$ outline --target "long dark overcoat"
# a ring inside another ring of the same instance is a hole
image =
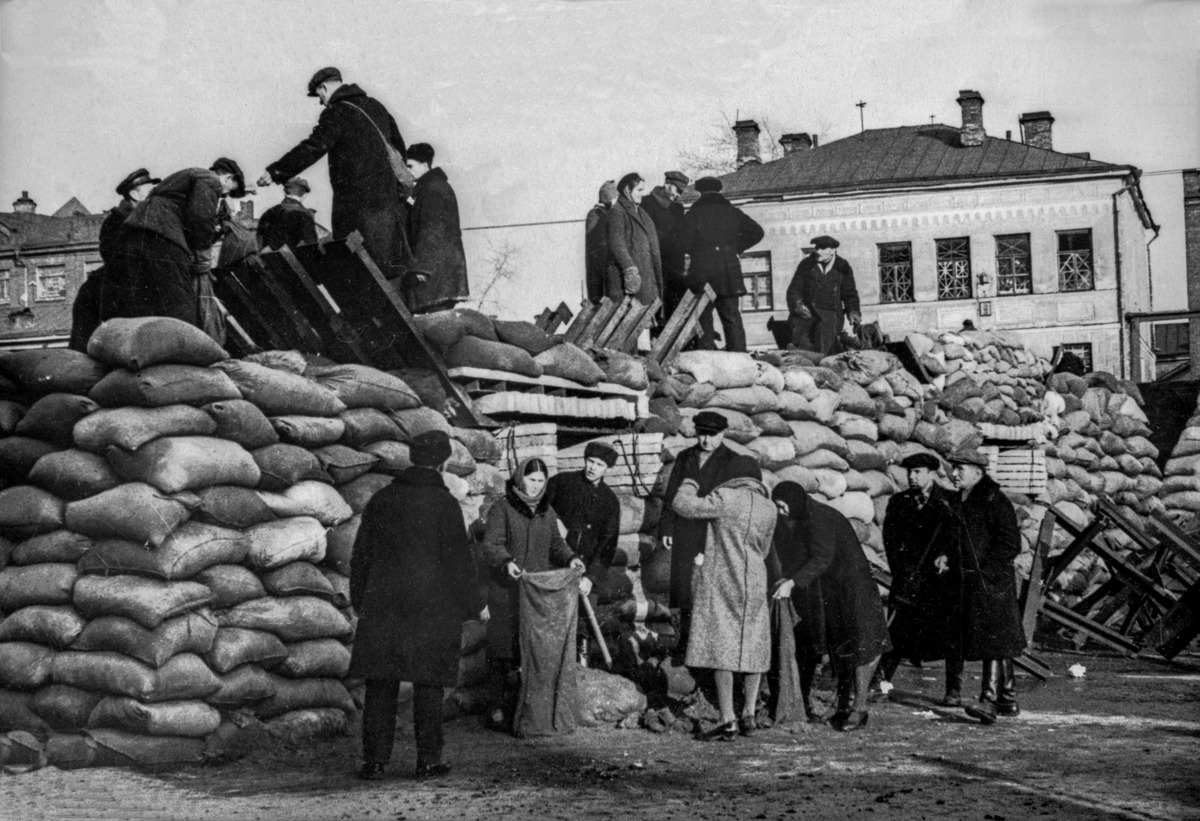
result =
[[[1013,563],[1020,551],[1021,541],[1014,508],[995,481],[985,475],[961,503],[964,540],[963,548],[965,569],[964,600],[964,658],[970,660],[1010,658],[1020,655],[1027,645],[1020,616]]]
[[[496,502],[488,513],[482,550],[482,559],[489,569],[488,604],[491,617],[487,629],[489,659],[518,659],[519,585],[505,573],[504,566],[512,560],[525,572],[538,572],[567,566],[575,555],[560,534],[557,517],[544,494],[534,511],[514,494],[510,481],[505,498]]]
[[[703,452],[698,445],[682,451],[677,457],[670,474],[664,499],[664,509],[660,529],[660,536],[674,538],[671,553],[670,607],[688,609],[692,607],[692,580],[695,556],[704,550],[708,528],[705,521],[677,517],[672,510],[675,497],[683,481],[690,478],[699,484],[698,494],[702,496],[712,492],[716,487],[734,479],[746,477],[761,480],[761,470],[755,458],[735,453],[723,444],[715,449],[702,468],[699,461]]]
[[[798,346],[824,353],[834,352],[847,315],[860,311],[860,303],[852,267],[844,258],[837,256],[828,273],[823,272],[816,254],[804,258],[799,264],[786,293],[786,299],[793,328],[793,339]],[[803,319],[795,314],[799,304],[805,305],[812,313],[812,319]]]
[[[608,246],[611,262],[608,296],[616,302],[623,298],[623,272],[630,267],[637,267],[641,280],[641,288],[633,296],[644,305],[648,305],[663,296],[661,259],[657,231],[648,214],[623,193],[608,214]]]
[[[359,617],[348,676],[362,678],[390,679],[430,685],[455,686],[458,674],[462,623],[478,614],[483,606],[468,538],[460,507],[434,469],[412,466],[373,496],[364,511],[351,562],[350,599]]]
[[[691,258],[688,279],[693,290],[702,290],[704,284],[710,285],[718,296],[734,296],[746,293],[739,256],[762,240],[765,232],[758,223],[716,192],[706,192],[691,206],[686,216],[681,243]]]
[[[468,278],[457,199],[443,169],[435,166],[418,179],[413,197],[414,202],[409,212],[409,236],[413,247],[414,261],[411,267],[413,271],[426,273],[429,279],[425,283],[410,282],[406,296],[408,307],[415,312],[426,310],[450,301],[462,301],[469,297]]]
[[[315,243],[318,239],[313,212],[296,199],[290,196],[284,198],[280,203],[266,210],[260,218],[257,228],[257,240],[260,248],[277,249],[285,245],[293,248],[302,243]]]
[[[683,236],[686,213],[682,203],[670,201],[665,192],[665,188],[661,186],[654,189],[650,195],[644,197],[640,205],[655,225],[658,235],[662,268],[665,286],[682,283],[686,267],[686,249],[683,244]]]
[[[311,135],[266,168],[275,182],[282,184],[327,155],[333,196],[331,226],[334,237],[340,239],[357,230],[362,234],[365,248],[387,277],[396,278],[403,274],[413,259],[406,234],[406,215],[401,189],[390,164],[380,134],[397,150],[404,153],[406,146],[394,119],[384,106],[353,84],[344,84],[330,96]]]
[[[585,563],[585,577],[597,585],[614,560],[620,534],[620,504],[614,492],[602,482],[597,485],[588,482],[582,470],[557,474],[549,479],[546,492],[547,501],[567,530],[566,540],[569,547]]]
[[[605,203],[599,202],[589,210],[585,220],[585,286],[587,299],[597,305],[606,294],[606,284],[608,280],[610,260],[609,256],[607,230],[609,208]]]
[[[954,509],[956,494],[935,484],[924,506],[919,505],[917,491],[908,490],[895,494],[888,502],[883,525],[884,547],[892,577],[892,585],[889,603],[894,615],[890,628],[892,644],[901,657],[916,660],[929,660],[960,657],[962,650],[962,560],[959,542],[959,520]],[[948,570],[940,572],[935,561],[944,554]]]

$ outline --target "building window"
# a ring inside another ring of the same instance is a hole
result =
[[[1058,232],[1058,256],[1059,288],[1061,292],[1094,290],[1094,283],[1091,229]]]
[[[1091,373],[1093,369],[1092,343],[1065,343],[1055,348],[1055,353],[1070,353],[1078,357],[1082,362],[1085,373]],[[1055,359],[1057,362],[1058,358],[1056,355]]]
[[[741,298],[740,310],[744,312],[771,311],[774,307],[771,256],[769,251],[744,254],[740,256],[741,265],[746,292]]]
[[[970,242],[968,237],[936,240],[936,256],[938,300],[949,300],[968,299],[972,297]]]
[[[37,301],[49,301],[64,300],[66,296],[66,273],[65,266],[50,266],[37,268],[36,285]]]
[[[11,300],[10,290],[11,274],[11,269],[0,269],[0,304],[8,304]]]
[[[997,296],[1023,295],[1032,293],[1030,234],[996,236],[997,270],[998,275]]]
[[[880,290],[880,303],[888,303],[914,302],[912,254],[911,242],[878,243]]]

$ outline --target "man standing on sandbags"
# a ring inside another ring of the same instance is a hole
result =
[[[295,177],[284,182],[285,197],[280,203],[268,209],[262,214],[257,227],[258,248],[276,250],[285,245],[293,249],[301,244],[315,243],[318,239],[313,212],[303,204],[303,199],[310,191],[310,186],[304,178]]]
[[[444,775],[451,769],[442,760],[443,735],[442,720],[443,688],[457,685],[462,623],[475,617],[486,622],[489,616],[478,586],[468,536],[459,505],[447,489],[440,473],[453,452],[448,435],[441,431],[427,431],[410,442],[411,467],[399,474],[392,484],[377,492],[365,508],[351,559],[350,600],[359,618],[348,676],[367,680],[362,726],[364,763],[358,777],[369,780],[381,779],[392,752],[399,687],[402,680],[413,683],[413,719],[417,755],[416,774],[419,779]]]
[[[696,559],[704,550],[707,538],[708,523],[701,519],[689,519],[676,516],[672,509],[675,498],[684,480],[692,480],[698,484],[697,495],[704,496],[723,483],[739,478],[762,479],[762,474],[756,458],[735,453],[723,444],[724,432],[728,426],[728,419],[718,412],[707,410],[696,414],[693,420],[697,438],[697,444],[679,453],[672,468],[665,495],[660,537],[665,547],[671,551],[670,608],[679,610],[680,634],[676,654],[685,652],[692,611],[692,580]]]
[[[610,257],[608,246],[607,226],[609,212],[618,198],[616,182],[608,179],[600,186],[598,202],[589,210],[585,220],[585,288],[587,300],[597,306],[606,294],[606,285],[609,275]]]
[[[407,165],[416,180],[409,216],[409,234],[414,256],[410,274],[405,281],[405,302],[413,313],[447,310],[469,297],[468,275],[456,196],[443,169],[432,165],[435,154],[433,147],[425,142],[409,146]]]
[[[580,591],[594,607],[598,604],[597,586],[605,576],[614,559],[620,533],[620,504],[614,492],[604,484],[603,477],[617,461],[618,454],[610,445],[594,440],[584,448],[584,470],[557,474],[548,481],[547,496],[549,504],[565,527],[567,544],[584,563],[585,571],[580,583]],[[587,633],[589,626],[582,623],[579,644],[580,658],[586,661],[589,655]]]
[[[765,232],[758,223],[728,201],[721,193],[723,183],[715,177],[704,177],[696,181],[695,188],[702,196],[688,211],[682,237],[682,247],[691,257],[688,279],[691,288],[699,294],[707,283],[717,295],[715,301],[708,306],[700,317],[701,333],[700,350],[716,350],[713,311],[720,317],[725,340],[725,351],[746,352],[746,337],[740,310],[740,299],[746,292],[739,256],[762,240]]]
[[[827,355],[838,352],[840,335],[847,317],[856,326],[861,323],[860,303],[852,269],[848,262],[838,255],[839,241],[829,236],[818,236],[812,243],[816,250],[815,256],[807,256],[801,261],[787,290],[786,300],[793,325],[793,342],[797,347]]]
[[[941,465],[937,457],[929,453],[918,453],[906,457],[899,465],[907,471],[908,489],[892,496],[887,505],[883,527],[884,548],[892,577],[889,605],[892,616],[889,629],[893,649],[881,657],[878,676],[884,681],[890,682],[902,659],[921,661],[945,659],[945,691],[941,704],[945,706],[960,706],[963,667],[962,644],[962,559],[958,537],[958,521],[953,509],[957,501],[953,492],[938,485],[935,480]]]
[[[679,199],[690,183],[689,177],[679,171],[670,171],[665,174],[664,184],[653,189],[641,202],[642,208],[654,223],[658,236],[663,277],[663,321],[669,319],[687,291],[686,272],[686,251],[682,244],[682,238],[686,213]]]
[[[612,265],[606,291],[611,301],[620,302],[625,295],[630,295],[643,305],[649,305],[662,297],[662,268],[657,229],[641,205],[645,191],[645,182],[636,172],[624,176],[618,184],[618,200],[609,213],[607,231],[609,251]]]

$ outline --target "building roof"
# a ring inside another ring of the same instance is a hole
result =
[[[737,198],[800,193],[842,192],[866,189],[882,189],[1030,176],[1065,175],[1134,170],[1129,166],[1115,165],[986,135],[982,147],[962,147],[958,128],[941,124],[868,130],[812,149],[800,149],[763,165],[752,163],[722,177],[726,197]]]
[[[78,198],[74,196],[69,200],[52,215],[60,218],[66,217],[85,216],[90,216],[91,212],[82,203]]]
[[[0,213],[0,251],[12,249],[19,246],[23,250],[27,250],[81,243],[98,243],[99,228],[108,214],[61,217],[30,213],[10,213]]]

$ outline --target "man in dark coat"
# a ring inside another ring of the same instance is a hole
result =
[[[405,196],[391,164],[384,141],[403,156],[405,144],[394,119],[383,105],[354,84],[344,84],[337,68],[328,67],[318,71],[309,82],[308,96],[317,97],[324,108],[316,126],[308,137],[267,168],[258,181],[260,186],[285,182],[327,155],[333,196],[331,220],[334,238],[341,239],[355,231],[361,233],[366,251],[388,279],[397,279],[405,273],[412,259],[406,232]]]
[[[998,716],[1019,715],[1013,659],[1025,650],[1026,640],[1019,610],[1013,563],[1020,551],[1021,541],[1014,508],[997,483],[985,474],[988,458],[975,450],[964,450],[949,455],[956,483],[962,492],[961,506],[964,576],[963,622],[964,626],[964,659],[982,661],[981,690],[978,703],[966,705],[965,711],[985,724],[992,724]]]
[[[95,329],[118,308],[112,304],[112,294],[106,294],[108,280],[118,281],[119,253],[118,239],[122,226],[136,205],[144,200],[160,179],[151,177],[146,169],[140,168],[130,174],[116,187],[116,191],[123,199],[111,210],[101,225],[99,233],[99,251],[103,265],[91,272],[77,293],[72,310],[72,329],[68,348],[86,353],[87,343]]]
[[[852,268],[837,252],[840,243],[832,237],[821,236],[814,239],[815,255],[806,257],[801,261],[787,290],[786,299],[793,325],[793,342],[797,347],[825,354],[838,353],[839,339],[847,316],[855,326],[861,322],[860,304]]]
[[[469,297],[468,277],[456,196],[443,169],[432,165],[435,155],[433,147],[424,142],[409,146],[407,164],[417,181],[409,214],[409,234],[414,256],[410,274],[405,280],[405,300],[413,314],[453,308],[455,304]]]
[[[941,463],[931,453],[917,453],[900,462],[908,475],[908,489],[892,496],[887,505],[883,527],[884,547],[892,577],[889,605],[893,615],[890,627],[892,650],[884,655],[879,666],[881,678],[890,682],[902,658],[917,661],[945,659],[945,693],[941,703],[946,706],[960,706],[963,665],[961,632],[962,560],[958,542],[958,521],[954,511],[955,495],[935,482]]]
[[[679,609],[681,633],[678,651],[684,651],[692,606],[692,580],[696,557],[704,550],[707,538],[708,524],[705,520],[680,518],[671,511],[674,500],[682,483],[689,478],[699,484],[698,495],[705,496],[725,482],[739,478],[753,478],[761,481],[761,470],[755,458],[735,453],[723,444],[724,432],[728,426],[728,419],[718,412],[709,410],[698,413],[693,419],[697,437],[697,444],[679,453],[673,465],[663,501],[663,513],[660,525],[660,536],[664,545],[671,553],[670,607]]]
[[[739,255],[763,240],[764,231],[760,225],[721,195],[722,182],[712,176],[698,179],[695,187],[702,197],[687,212],[681,245],[691,258],[688,280],[694,291],[701,292],[705,284],[711,286],[716,295],[715,301],[706,308],[700,319],[702,333],[700,347],[705,350],[714,350],[716,346],[712,315],[715,310],[720,319],[724,334],[726,351],[746,351],[746,338],[740,310],[740,298],[746,291]]]
[[[589,210],[585,222],[585,286],[587,299],[597,306],[605,295],[611,261],[608,249],[607,225],[609,212],[617,200],[618,194],[615,180],[608,180],[603,183],[600,189],[598,202]]]
[[[266,210],[259,219],[257,230],[259,248],[275,250],[286,245],[292,249],[301,244],[315,243],[318,239],[313,212],[303,204],[303,198],[311,191],[308,183],[304,178],[296,177],[284,182],[285,197],[280,203]]]
[[[645,193],[645,182],[637,173],[629,173],[618,182],[618,201],[609,212],[607,231],[610,258],[612,262],[609,281],[606,286],[607,295],[615,302],[620,302],[627,293],[645,306],[662,297],[662,271],[658,234],[654,224],[640,205]]]
[[[371,498],[363,513],[351,560],[350,599],[359,618],[348,676],[367,680],[362,722],[364,764],[359,776],[365,779],[380,779],[392,753],[399,685],[403,681],[413,682],[413,713],[418,778],[444,775],[450,767],[441,761],[443,688],[457,685],[462,623],[476,617],[486,622],[488,615],[477,581],[461,508],[445,486],[439,471],[453,451],[446,433],[431,430],[414,438],[410,445],[413,465]]]
[[[217,340],[211,302],[205,298],[211,294],[211,272],[214,266],[213,245],[219,239],[222,198],[245,196],[244,177],[236,162],[220,157],[210,169],[192,168],[173,173],[156,185],[149,196],[134,208],[122,227],[119,242],[123,260],[119,267],[120,274],[114,298],[120,301],[114,315],[127,317],[164,316],[176,318],[202,328]]]
[[[653,189],[650,194],[642,199],[641,206],[654,223],[658,236],[663,277],[663,314],[664,320],[669,318],[687,291],[686,272],[686,251],[682,244],[682,238],[686,213],[679,199],[690,183],[689,177],[679,171],[670,171],[665,174],[664,184]]]

